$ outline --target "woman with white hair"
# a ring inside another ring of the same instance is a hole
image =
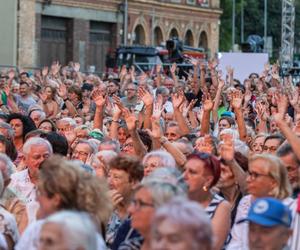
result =
[[[181,198],[174,198],[173,200],[159,208],[156,212],[153,219],[151,233],[151,250],[181,250],[185,249],[192,250],[212,250],[213,241],[211,222],[207,214],[199,203]]]
[[[88,214],[83,212],[69,211],[65,210],[54,214],[47,218],[42,226],[40,235],[39,239],[38,250],[53,250],[62,249],[75,250],[79,249],[84,250],[93,250],[97,249],[97,240],[98,242],[97,230],[91,218]]]
[[[144,167],[144,176],[148,176],[151,173],[156,169],[162,167],[176,167],[176,163],[172,155],[169,153],[165,151],[161,150],[157,150],[146,154],[143,159],[143,161],[142,163]]]

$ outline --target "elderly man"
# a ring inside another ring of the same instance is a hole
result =
[[[35,220],[39,206],[36,200],[36,186],[38,181],[39,169],[40,166],[43,161],[53,154],[52,145],[46,140],[38,137],[34,137],[27,140],[23,147],[24,160],[26,167],[26,169],[11,175],[11,182],[9,186],[19,197],[26,205],[27,212],[28,218],[29,223]]]
[[[292,231],[290,228],[292,220],[292,214],[289,208],[280,201],[273,198],[261,198],[256,200],[252,205],[246,218],[237,222],[240,223],[246,221],[250,221],[249,230],[249,246],[250,250],[266,249],[279,250],[285,249],[289,238],[291,235]]]
[[[126,97],[121,98],[121,102],[122,102],[124,106],[130,109],[134,109],[138,102],[137,97],[137,86],[135,84],[131,83],[129,84],[128,84],[126,89],[125,96]]]
[[[36,109],[32,109],[29,113],[30,118],[33,120],[36,126],[37,127],[38,127],[41,121],[46,118],[46,114],[43,110],[35,108]]]
[[[96,151],[93,144],[90,141],[82,139],[78,141],[78,142],[74,148],[72,155],[72,159],[81,161],[82,163],[90,165],[93,156]]]

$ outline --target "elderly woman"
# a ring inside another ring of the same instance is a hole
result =
[[[212,189],[217,183],[220,177],[220,162],[215,156],[205,153],[198,152],[196,151],[188,157],[188,159],[185,165],[185,170],[183,175],[188,185],[188,190],[189,198],[200,203],[205,209],[211,219],[212,225],[212,229],[215,240],[214,249],[222,249],[226,242],[229,233],[230,227],[230,205],[225,199],[218,195],[213,193]]]
[[[253,155],[249,161],[249,168],[247,180],[247,187],[249,195],[242,198],[237,209],[236,222],[246,217],[252,203],[252,202],[258,198],[267,197],[273,197],[282,200],[284,204],[291,207],[295,201],[289,197],[291,194],[291,187],[289,182],[286,168],[278,157],[268,154]],[[249,229],[248,224],[243,223],[241,224],[235,224],[232,229],[232,239],[227,249],[248,249],[248,233]]]
[[[190,201],[180,198],[175,198],[170,202],[157,209],[153,219],[151,234],[151,250],[181,250],[185,249],[194,250],[212,250],[213,240],[211,223],[209,218],[204,209],[196,202]]]
[[[87,213],[72,211],[62,211],[52,215],[46,219],[42,227],[39,240],[39,250],[60,249],[72,249],[93,250],[97,249],[97,243],[98,239],[97,234],[97,230],[91,218]]]
[[[80,211],[88,213],[92,217],[97,229],[99,241],[100,244],[97,249],[103,249],[104,243],[101,235],[105,230],[105,226],[110,215],[111,207],[109,199],[107,195],[107,188],[104,182],[99,182],[97,177],[83,171],[80,167],[69,161],[67,161],[60,157],[55,156],[48,159],[42,165],[39,174],[39,181],[37,187],[37,199],[40,205],[39,216],[40,219],[46,218],[54,213],[64,209],[69,210]],[[37,249],[36,246],[39,238],[41,227],[45,220],[39,220],[28,227],[22,236],[16,248],[17,249]]]
[[[131,216],[131,224],[132,228],[138,231],[141,236],[132,238],[128,235],[129,239],[124,241],[119,247],[118,249],[131,249],[130,246],[135,245],[136,249],[150,249],[150,236],[151,222],[154,215],[156,209],[162,205],[167,202],[172,198],[176,196],[184,196],[182,189],[169,183],[159,182],[153,182],[147,182],[141,185],[137,188],[133,199],[131,204],[128,209]]]
[[[151,173],[156,169],[162,167],[176,167],[176,163],[174,159],[171,154],[165,151],[161,150],[155,150],[157,151],[153,151],[146,154],[143,159],[144,172],[144,176],[147,176]]]

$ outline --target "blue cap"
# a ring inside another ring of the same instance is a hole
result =
[[[233,112],[227,111],[225,111],[221,113],[221,117],[228,117],[235,118],[235,114]]]
[[[272,198],[261,198],[256,200],[251,206],[247,217],[237,222],[238,223],[244,222],[245,221],[249,221],[263,226],[270,227],[281,225],[288,227],[290,227],[292,220],[292,214],[289,208],[286,206],[280,201],[276,199]]]

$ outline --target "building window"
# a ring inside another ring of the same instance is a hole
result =
[[[154,45],[157,46],[161,45],[161,44],[163,41],[163,35],[162,31],[160,27],[156,27],[154,30]]]
[[[206,52],[208,48],[208,40],[207,35],[205,31],[202,31],[200,35],[199,42],[199,46],[200,48],[204,48]]]
[[[179,34],[176,28],[173,28],[170,33],[169,37],[170,39],[175,38],[179,38]]]
[[[145,37],[145,33],[144,29],[142,25],[137,25],[134,31],[133,40],[133,44],[141,45],[145,45],[146,41]]]
[[[47,65],[51,65],[53,61],[58,61],[62,64],[67,64],[67,43],[68,35],[67,28],[69,19],[57,17],[47,16],[42,16],[41,23],[41,30],[40,53],[40,65],[43,66]]]
[[[191,31],[192,30],[189,30],[186,32],[184,44],[188,46],[194,46],[194,40],[193,35]]]

